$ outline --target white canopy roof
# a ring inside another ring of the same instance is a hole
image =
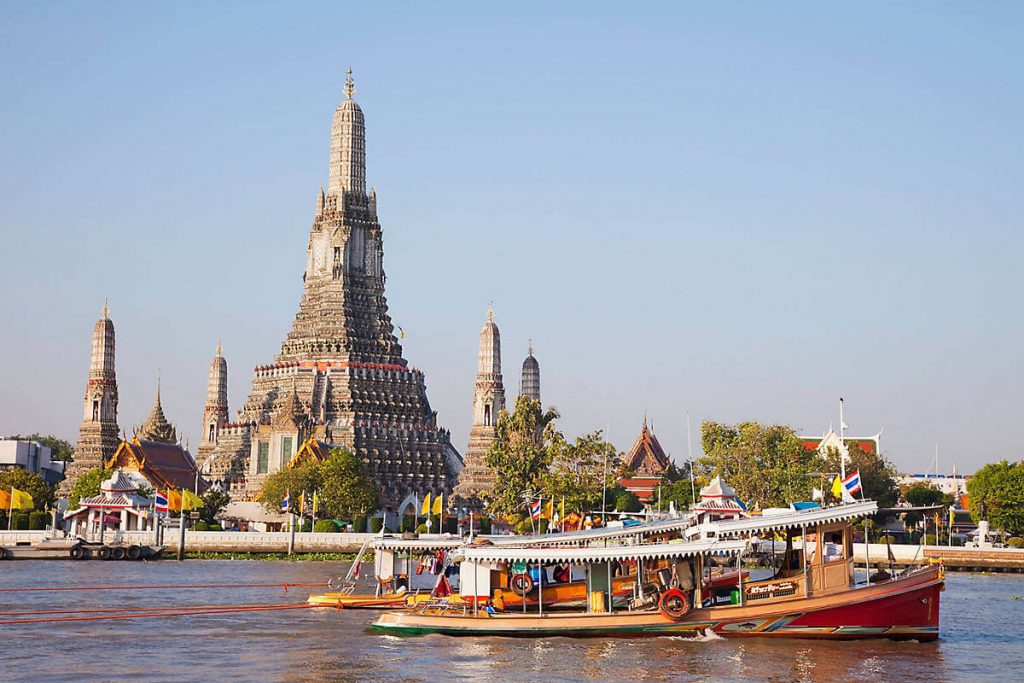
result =
[[[455,560],[482,563],[506,561],[511,562],[519,561],[553,563],[561,562],[584,563],[597,563],[612,560],[641,560],[664,558],[677,558],[708,554],[725,554],[742,552],[746,547],[746,541],[705,540],[692,542],[674,542],[640,545],[627,545],[580,548],[475,546],[462,548]]]
[[[874,514],[878,508],[876,501],[864,501],[855,503],[823,508],[813,508],[781,514],[765,515],[743,519],[703,523],[688,532],[688,536],[702,538],[722,538],[758,532],[823,524],[854,519]]]
[[[465,540],[458,537],[446,537],[440,536],[432,538],[423,536],[413,539],[404,539],[400,537],[385,536],[373,540],[372,546],[376,549],[415,552],[428,552],[436,550],[458,548],[465,544]]]

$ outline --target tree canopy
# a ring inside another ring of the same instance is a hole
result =
[[[519,517],[524,511],[524,494],[543,492],[549,465],[554,455],[555,442],[561,438],[554,426],[554,421],[560,416],[555,408],[543,409],[539,401],[523,396],[518,396],[513,412],[502,410],[498,417],[496,428],[496,438],[485,458],[486,465],[496,473],[496,482],[493,488],[485,494],[492,514],[497,517]]]
[[[733,426],[706,421],[702,423],[702,443],[705,456],[696,462],[697,469],[706,480],[719,475],[731,485],[745,501],[765,507],[787,505],[792,501],[809,499],[813,482],[809,476],[820,464],[816,452],[806,450],[792,428],[781,425],[764,425],[754,422],[746,422]]]
[[[43,480],[39,475],[20,468],[0,471],[0,490],[10,491],[12,487],[25,492],[32,496],[35,508],[42,510],[52,506],[54,501],[54,489]]]
[[[323,461],[309,461],[293,468],[285,468],[267,477],[257,499],[269,510],[278,511],[287,492],[291,492],[291,505],[295,506],[300,494],[305,492],[307,505],[311,504],[313,492],[317,492],[321,507],[318,516],[350,519],[356,515],[372,512],[379,503],[379,492],[376,484],[368,472],[363,461],[343,448],[334,448]]]
[[[575,442],[569,443],[557,432],[551,444],[551,463],[548,471],[543,477],[543,489],[545,497],[553,498],[560,503],[564,499],[566,512],[583,512],[600,504],[604,487],[615,486],[615,473],[619,468],[620,456],[614,446],[605,440],[602,430],[575,438]],[[615,501],[609,497],[609,505]]]
[[[1013,535],[1024,533],[1024,462],[1011,463],[1004,460],[997,463],[993,463],[983,466],[967,483],[967,487],[972,518],[976,521],[987,519],[993,527]]]
[[[72,510],[78,507],[80,499],[87,498],[99,495],[102,482],[107,479],[113,474],[113,470],[98,467],[87,471],[80,474],[74,483],[69,494],[68,501],[68,509]]]
[[[203,507],[200,511],[201,519],[209,524],[215,524],[217,516],[222,512],[230,501],[230,495],[225,491],[217,487],[210,487],[205,491],[201,497],[203,501]]]

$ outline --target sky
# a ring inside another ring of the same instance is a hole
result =
[[[116,330],[120,426],[128,432],[150,412],[160,370],[164,411],[193,445],[198,445],[208,368],[220,338],[227,358],[232,415],[246,398],[254,366],[272,362],[297,310],[316,194],[327,179],[330,124],[350,65],[366,120],[369,183],[376,187],[384,237],[388,303],[409,363],[425,371],[429,400],[461,451],[468,440],[479,331],[492,301],[501,333],[505,386],[511,401],[530,339],[541,365],[543,400],[559,408],[567,437],[605,428],[618,448],[629,449],[646,415],[666,450],[680,463],[688,457],[687,415],[697,456],[701,421],[781,423],[818,436],[838,421],[838,398],[844,397],[850,434],[881,434],[882,449],[901,471],[924,472],[938,447],[939,470],[972,471],[988,461],[1024,458],[1022,419],[1024,87],[1024,4],[1009,2],[685,3],[83,3],[3,3],[0,17],[0,434],[39,432],[77,439],[94,323],[107,296]]]

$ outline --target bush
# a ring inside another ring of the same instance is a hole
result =
[[[483,535],[487,535],[491,533],[492,527],[492,523],[491,519],[487,518],[481,518],[479,528],[479,533]]]
[[[193,530],[196,531],[209,531],[209,526],[207,522],[203,520],[199,520],[194,523]]]
[[[451,534],[456,534],[458,531],[458,519],[454,516],[445,519],[444,531]]]
[[[314,532],[321,533],[337,533],[339,530],[339,526],[334,520],[328,519],[321,519],[323,520],[318,520],[314,526]]]
[[[421,523],[420,525],[416,527],[415,531],[419,534],[424,534],[428,533],[427,527],[426,523]]]
[[[1009,547],[1016,548],[1024,548],[1024,538],[1015,536],[1008,539],[1007,544]]]
[[[414,531],[416,528],[416,519],[414,515],[404,515],[399,530],[403,532]]]
[[[28,530],[29,524],[28,514],[22,512],[13,512],[11,528],[14,530]]]
[[[29,530],[44,530],[50,517],[46,512],[37,510],[29,513],[28,520],[28,526]]]
[[[936,545],[937,543],[936,535],[930,533],[924,535],[924,545]]]
[[[363,533],[367,531],[368,520],[366,515],[356,515],[353,520],[353,531],[356,533]]]
[[[890,535],[885,535],[880,538],[878,542],[884,544],[886,543],[891,544],[895,544],[896,542],[895,538]]]
[[[379,533],[383,527],[384,521],[383,517],[373,517],[369,519],[370,523],[370,533]]]

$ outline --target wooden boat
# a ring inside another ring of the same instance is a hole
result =
[[[900,576],[855,584],[852,550],[852,520],[874,513],[878,506],[870,502],[798,511],[782,515],[706,523],[689,530],[687,541],[581,548],[464,548],[459,557],[463,596],[460,604],[445,600],[423,603],[418,609],[386,612],[371,626],[378,631],[400,635],[435,633],[448,635],[549,636],[640,636],[713,633],[726,637],[787,637],[841,639],[876,638],[935,640],[939,633],[939,598],[943,585],[942,567],[928,567]],[[535,611],[500,610],[495,607],[489,580],[500,565],[521,561],[540,566],[567,561],[586,567],[587,608],[586,612],[544,611],[543,599]],[[771,577],[750,583],[741,577],[725,605],[701,580],[711,563],[721,559],[738,564],[754,533],[783,533],[787,547]],[[636,562],[641,576],[636,598],[625,608],[618,608],[606,598],[613,562]],[[671,578],[666,582],[664,568],[671,567]]]
[[[144,560],[158,559],[164,551],[163,546],[143,546],[120,544],[104,544],[88,542],[75,538],[47,539],[37,543],[0,546],[0,560],[9,559],[21,560],[26,559],[60,559],[85,560],[89,559],[108,560]]]

